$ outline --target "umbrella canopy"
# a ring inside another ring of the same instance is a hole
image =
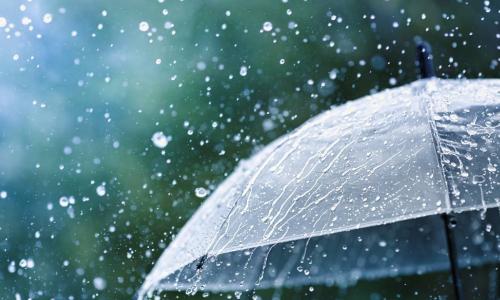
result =
[[[359,279],[427,272],[449,268],[445,234],[435,215],[481,210],[481,219],[486,218],[486,209],[500,206],[500,192],[498,185],[500,114],[500,80],[458,80],[424,79],[412,84],[381,92],[331,109],[310,120],[294,131],[278,139],[241,164],[200,207],[165,251],[145,281],[139,293],[165,289],[242,290],[263,287],[317,283],[346,285]],[[467,263],[476,264],[498,260],[498,247],[468,251]],[[472,213],[458,215],[458,221],[471,224]],[[478,226],[464,227],[462,236],[473,235]],[[457,244],[462,243],[461,237],[457,237]]]

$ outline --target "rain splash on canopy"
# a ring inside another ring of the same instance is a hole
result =
[[[347,285],[360,279],[430,272],[449,268],[442,226],[429,216],[452,212],[481,211],[485,216],[487,208],[500,206],[500,192],[498,188],[500,105],[500,80],[452,80],[430,79],[386,91],[338,106],[313,118],[291,133],[280,138],[240,165],[201,206],[162,255],[142,286],[139,295],[160,290],[217,291],[300,285],[308,283]],[[484,248],[469,251],[460,263],[480,264],[486,261],[499,261],[499,247]],[[470,226],[461,236],[472,234],[477,228]],[[389,224],[404,220],[395,227]],[[463,220],[471,217],[460,214]]]

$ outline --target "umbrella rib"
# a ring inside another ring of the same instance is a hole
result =
[[[452,278],[454,292],[456,300],[463,300],[463,291],[459,272],[458,257],[453,229],[455,226],[455,220],[452,214],[452,207],[450,193],[451,195],[450,185],[448,182],[448,177],[446,176],[444,164],[442,160],[443,149],[441,147],[441,140],[435,123],[432,117],[433,113],[431,101],[423,98],[422,96],[426,96],[426,93],[422,93],[421,98],[423,103],[424,109],[427,115],[432,138],[432,142],[434,147],[439,168],[440,168],[446,190],[445,197],[446,195],[446,210],[442,215],[443,222],[445,230],[446,241],[450,266],[450,270]]]
[[[428,121],[430,129],[432,139],[432,143],[434,147],[434,152],[436,155],[436,159],[442,176],[446,191],[445,195],[446,199],[446,213],[450,213],[452,211],[450,195],[451,191],[445,171],[444,164],[441,157],[443,150],[441,146],[442,142],[439,136],[436,125],[432,118],[433,112],[431,103],[425,99],[423,99],[423,107],[427,116]]]

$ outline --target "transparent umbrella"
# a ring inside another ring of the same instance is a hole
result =
[[[496,235],[487,235],[461,256],[456,252],[482,229],[475,220],[488,220],[488,226],[500,227],[498,215],[489,215],[487,209],[500,206],[500,193],[498,187],[500,106],[500,79],[448,80],[430,78],[368,96],[331,109],[310,120],[294,131],[278,139],[247,160],[243,161],[201,206],[162,255],[137,294],[141,297],[159,290],[216,291],[239,290],[311,284],[350,285],[358,280],[447,270],[451,268],[458,298],[461,292],[457,269],[462,265],[478,265],[499,261],[500,254]],[[421,64],[425,75],[430,75],[423,60]]]

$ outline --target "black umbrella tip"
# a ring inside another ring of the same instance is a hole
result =
[[[433,64],[433,60],[432,49],[429,43],[428,43],[424,41],[420,41],[417,45],[417,60],[420,71],[420,74],[422,78],[430,78],[435,76],[435,74]]]

